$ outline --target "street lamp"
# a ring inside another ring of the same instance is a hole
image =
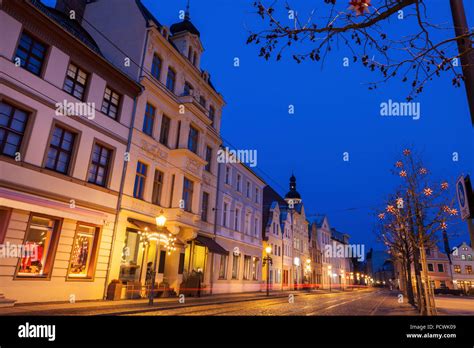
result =
[[[163,211],[161,211],[159,216],[156,219],[156,223],[158,227],[158,234],[153,234],[148,237],[151,240],[156,240],[156,246],[155,255],[152,273],[152,279],[151,290],[149,294],[149,305],[153,305],[154,297],[154,288],[156,276],[158,257],[160,250],[160,242],[163,240],[167,246],[169,251],[173,249],[174,251],[174,238],[166,238],[162,232],[167,219],[166,218],[163,213]]]
[[[263,259],[263,266],[267,265],[266,290],[266,295],[269,296],[269,285],[270,265],[272,265],[272,259],[270,255],[272,251],[272,247],[269,245],[267,245],[266,249],[265,247],[266,255]]]

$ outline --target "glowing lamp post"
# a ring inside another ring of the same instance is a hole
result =
[[[269,281],[270,269],[270,265],[272,265],[272,259],[270,255],[272,251],[272,249],[270,245],[268,245],[265,249],[266,255],[263,259],[263,266],[267,266],[266,286],[266,295],[269,296]]]
[[[154,288],[155,284],[158,258],[160,243],[162,241],[167,245],[168,251],[172,250],[170,248],[174,249],[173,244],[175,239],[168,238],[162,233],[167,219],[166,218],[161,210],[160,216],[156,217],[156,224],[158,227],[158,233],[150,235],[148,239],[156,241],[156,246],[155,255],[152,273],[152,279],[151,290],[149,294],[149,305],[153,305],[154,297]]]

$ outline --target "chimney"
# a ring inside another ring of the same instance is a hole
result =
[[[86,5],[86,4],[90,2],[91,1],[85,0],[57,0],[56,3],[56,7],[55,5],[56,10],[60,11],[64,13],[69,17],[70,16],[70,12],[71,10],[75,11],[75,19],[79,22],[81,22],[85,11]]]

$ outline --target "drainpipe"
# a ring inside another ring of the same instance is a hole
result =
[[[124,164],[123,164],[121,181],[120,185],[115,218],[114,222],[114,226],[112,238],[111,249],[107,267],[107,269],[104,287],[104,292],[103,297],[105,301],[107,294],[107,287],[109,282],[112,259],[114,251],[120,213],[124,187],[127,169],[128,161],[124,160]],[[141,92],[134,98],[133,105],[131,122],[127,141],[127,145],[126,152],[130,153],[132,138],[136,115],[136,110],[139,96],[143,93],[143,86]],[[144,49],[143,48],[142,60],[140,68],[140,72],[138,80],[141,80],[142,73],[143,69],[143,65],[147,44],[148,42],[149,28],[146,33]]]
[[[221,167],[218,162],[217,181],[217,183],[216,188],[217,186],[215,203],[214,216],[214,238],[213,238],[215,241],[217,234],[217,225],[218,209],[217,209],[219,201],[218,200],[219,191],[220,173],[220,167]],[[214,280],[213,282],[214,272],[214,253],[212,253],[211,257],[210,288],[210,295],[214,294],[213,293],[213,286]]]

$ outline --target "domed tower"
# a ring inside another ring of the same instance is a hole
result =
[[[172,35],[170,39],[178,49],[182,55],[186,57],[198,70],[199,68],[201,55],[204,50],[200,38],[200,32],[191,21],[190,17],[189,0],[188,0],[184,17],[182,21],[171,25],[170,30]]]
[[[284,198],[288,205],[291,207],[302,202],[301,196],[296,190],[296,179],[294,175],[290,176],[289,191]]]

